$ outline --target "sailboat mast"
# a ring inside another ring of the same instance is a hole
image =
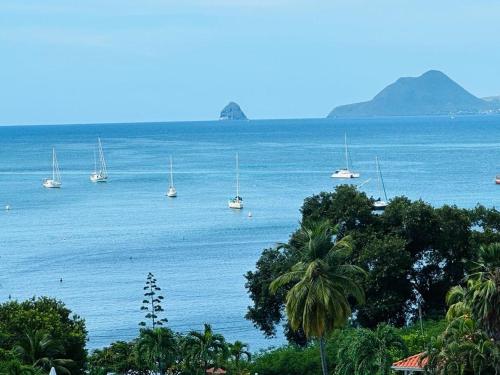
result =
[[[173,187],[174,186],[173,177],[173,160],[171,155],[170,158],[170,187]]]
[[[348,152],[347,139],[347,135],[345,131],[345,153],[346,165],[346,169],[349,170],[349,161]]]
[[[60,182],[61,180],[61,178],[58,164],[57,157],[54,146],[53,149],[53,169],[52,180],[55,181]]]
[[[387,198],[385,186],[380,168],[379,163],[378,157],[376,157],[376,163],[378,175],[379,187],[380,195],[383,191],[383,195],[386,202],[387,200]]]
[[[101,142],[100,137],[98,137],[98,147],[99,151],[100,167],[100,172],[103,176],[107,176],[107,170],[104,155]]]
[[[236,196],[239,197],[239,156],[237,152],[236,157],[236,164],[237,180],[237,187]]]
[[[55,180],[55,176],[56,160],[55,149],[53,146],[53,161],[52,165],[53,164],[52,179],[53,181]]]

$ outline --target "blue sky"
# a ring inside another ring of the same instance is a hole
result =
[[[397,77],[419,75],[429,69],[440,69],[478,96],[500,95],[500,43],[498,39],[500,12],[500,2],[496,0],[415,0],[345,0],[177,0],[0,0],[0,124],[29,124],[198,120],[217,118],[220,110],[230,100],[237,101],[250,118],[291,118],[324,117],[334,106],[369,99]]]

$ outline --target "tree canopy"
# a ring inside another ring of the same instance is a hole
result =
[[[473,261],[477,260],[479,246],[500,241],[500,212],[493,208],[489,209],[482,206],[466,209],[448,205],[435,207],[421,200],[413,201],[405,197],[393,198],[383,213],[372,211],[373,200],[350,185],[340,185],[331,193],[324,192],[305,199],[301,210],[303,222],[327,220],[331,226],[339,228],[338,238],[349,236],[352,240],[351,262],[367,271],[367,276],[363,281],[366,297],[365,306],[353,305],[355,323],[365,327],[374,328],[380,323],[390,323],[400,327],[418,317],[418,306],[426,318],[443,317],[446,312],[445,296],[449,289],[463,280]],[[278,247],[265,249],[256,264],[256,268],[246,274],[246,287],[253,303],[249,307],[246,317],[250,320],[268,336],[273,336],[279,323],[289,325],[284,313],[286,290],[276,294],[268,293],[271,282],[297,262],[297,253],[293,251],[282,251]],[[303,337],[288,333],[289,340],[304,344]],[[291,249],[298,236],[298,231],[291,234],[288,244]]]
[[[82,374],[87,354],[85,347],[87,336],[84,320],[74,314],[60,301],[46,297],[34,298],[22,302],[10,301],[0,305],[0,349],[11,351],[17,347],[22,356],[30,357],[29,365],[41,359],[45,364],[57,362],[69,371],[74,375]],[[34,348],[29,348],[27,343],[37,344],[37,353],[33,352]]]

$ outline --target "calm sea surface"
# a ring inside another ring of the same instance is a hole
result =
[[[0,127],[0,299],[0,303],[10,298],[21,300],[36,295],[48,295],[62,299],[72,310],[86,319],[90,337],[89,348],[95,348],[119,339],[130,339],[137,335],[143,284],[148,271],[154,272],[164,293],[166,314],[173,329],[181,331],[200,329],[206,321],[229,339],[247,341],[254,350],[281,343],[281,339],[267,340],[244,317],[249,300],[244,287],[244,273],[253,268],[262,249],[287,239],[299,220],[299,209],[304,198],[320,191],[332,190],[337,182],[330,178],[332,170],[343,165],[343,136],[347,130],[354,169],[363,174],[357,183],[373,179],[361,188],[369,194],[378,195],[374,158],[378,156],[389,196],[404,194],[413,199],[421,198],[435,205],[450,203],[469,208],[479,202],[488,206],[499,206],[500,187],[493,184],[494,175],[500,171],[500,121],[498,117],[479,117],[348,120],[298,120],[227,122]],[[93,151],[97,136],[101,136],[110,176],[108,184],[92,184],[88,177],[93,167]],[[64,186],[59,190],[42,189],[41,180],[51,174],[51,146],[56,146]],[[246,208],[240,212],[228,210],[226,201],[235,194],[235,152],[240,156],[241,192]],[[169,155],[173,157],[178,199],[168,199],[164,196],[168,183]],[[13,208],[7,212],[2,209],[7,203]]]

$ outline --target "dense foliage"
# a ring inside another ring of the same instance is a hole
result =
[[[418,353],[427,347],[431,339],[440,335],[444,330],[447,324],[443,321],[424,321],[421,327],[420,323],[403,328],[398,328],[382,325],[373,330],[356,328],[352,327],[334,331],[329,337],[326,343],[326,352],[331,369],[330,373],[355,375],[366,374],[377,374],[380,362],[384,363],[383,369],[387,372],[387,365],[396,360],[403,358],[407,353],[411,354]],[[293,345],[262,351],[254,357],[250,366],[250,373],[257,373],[261,375],[280,375],[284,374],[297,375],[318,375],[321,371],[321,362],[317,342],[312,342],[304,347]],[[355,369],[349,366],[358,362],[358,358],[366,359],[363,364]],[[378,368],[374,372],[370,372],[374,367]]]
[[[367,271],[367,275],[363,283],[367,302],[362,306],[355,304],[353,318],[356,324],[373,329],[380,323],[388,323],[399,327],[417,318],[419,305],[425,318],[443,317],[446,312],[445,296],[450,288],[461,283],[472,261],[476,261],[479,246],[500,241],[500,211],[479,206],[469,210],[447,205],[436,208],[420,200],[412,201],[404,197],[393,198],[383,214],[372,212],[373,200],[352,186],[341,185],[332,193],[322,193],[306,199],[302,208],[302,222],[329,220],[332,227],[340,226],[339,238],[349,236],[352,240],[351,262]],[[268,291],[270,283],[297,262],[298,254],[292,251],[283,251],[281,246],[264,250],[254,269],[246,274],[247,281],[246,286],[253,302],[246,316],[268,336],[275,335],[278,323],[283,322],[288,325],[284,312],[286,289],[274,295]],[[297,233],[293,233],[288,243],[292,249]],[[294,342],[305,343],[289,333],[288,338]]]
[[[500,320],[499,316],[500,298],[500,244],[496,243],[480,248],[478,261],[474,263],[471,273],[467,275],[465,285],[459,285],[452,288],[447,295],[447,301],[450,306],[447,315],[448,326],[444,332],[430,345],[426,355],[429,361],[427,368],[431,373],[439,375],[454,374],[500,374]]]
[[[500,212],[480,206],[469,210],[448,206],[435,208],[423,202],[400,197],[393,199],[382,215],[372,212],[372,200],[351,186],[340,186],[332,193],[323,193],[304,200],[302,224],[286,243],[263,251],[254,271],[247,273],[247,287],[253,302],[246,316],[268,336],[275,334],[278,325],[283,322],[290,345],[251,355],[247,344],[239,341],[231,343],[205,323],[202,330],[180,334],[169,330],[163,307],[164,299],[153,273],[147,274],[142,309],[145,318],[137,337],[131,341],[118,341],[87,356],[85,348],[86,334],[84,321],[65,307],[63,303],[46,297],[22,302],[10,301],[0,305],[0,375],[46,375],[52,366],[60,375],[104,375],[108,373],[139,375],[161,374],[202,375],[209,369],[221,368],[231,375],[282,375],[316,375],[321,372],[330,375],[383,375],[391,373],[391,363],[407,355],[419,353],[428,361],[426,372],[436,375],[500,374]]]
[[[165,327],[150,329],[142,329],[138,338],[130,342],[119,341],[112,344],[108,347],[94,351],[89,358],[89,369],[91,375],[99,375],[111,372],[121,374],[127,373],[132,374],[148,374],[152,371],[162,374],[197,374],[204,375],[209,368],[224,368],[228,373],[237,375],[246,373],[251,356],[247,349],[247,345],[241,342],[228,343],[223,336],[213,331],[211,325],[205,324],[203,331],[191,331],[185,335],[175,334],[169,329]]]
[[[184,335],[174,332],[165,325],[169,320],[164,316],[164,309],[162,305],[164,298],[160,293],[161,289],[152,273],[149,273],[146,280],[143,304],[140,310],[146,313],[145,318],[150,321],[150,328],[142,328],[138,337],[130,342],[118,341],[105,348],[93,351],[88,361],[88,367],[91,375],[103,375],[109,373],[147,375],[152,373],[167,374],[197,374],[204,375],[209,368],[222,368],[233,374],[244,374],[251,357],[248,351],[248,345],[239,341],[228,343],[222,334],[215,333],[210,324],[205,324],[202,331],[193,330]],[[141,322],[142,327],[148,326],[146,322]]]
[[[407,355],[408,351],[406,344],[395,328],[385,325],[379,325],[375,330],[363,329],[355,329],[342,336],[340,347],[337,354],[337,367],[335,373],[339,375],[387,375],[391,373],[391,366],[394,361]]]
[[[42,370],[47,371],[53,366],[61,373],[82,374],[86,358],[85,342],[87,334],[84,321],[79,317],[75,315],[61,302],[47,297],[35,298],[22,302],[12,301],[0,304],[0,349],[3,353],[2,368],[6,373],[19,372],[24,373]]]

